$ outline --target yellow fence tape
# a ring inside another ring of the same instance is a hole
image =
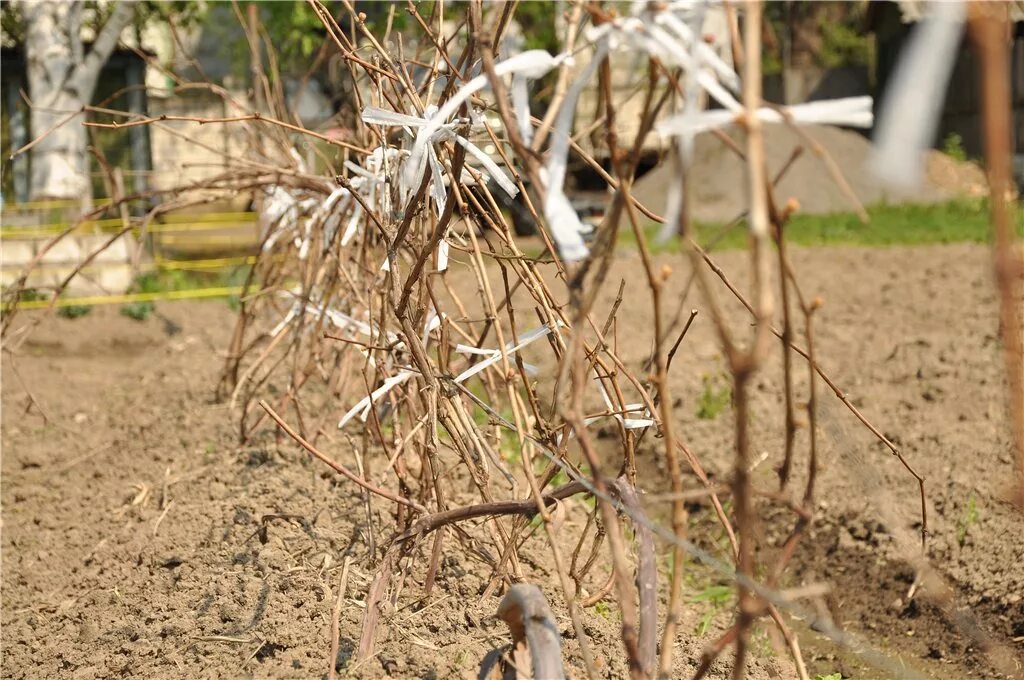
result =
[[[255,249],[257,242],[254,234],[246,234],[219,234],[199,236],[195,236],[168,234],[161,235],[158,244],[163,247],[177,247],[186,248],[190,246],[251,246]]]
[[[4,204],[4,209],[12,211],[29,211],[81,207],[82,201],[78,199],[56,199],[54,200],[49,200],[19,203]],[[100,207],[110,205],[113,201],[109,198],[100,198],[92,201],[93,207]]]
[[[64,232],[74,223],[59,223],[20,227],[6,227],[0,228],[0,238],[4,239],[19,238],[26,238],[30,239],[43,238]],[[101,220],[90,220],[82,222],[75,228],[82,231],[101,229],[112,227],[120,227],[124,224],[120,218],[113,218]]]
[[[159,259],[153,262],[144,262],[139,264],[139,271],[151,271],[155,269],[202,270],[218,269],[255,264],[257,256],[241,256],[235,257],[189,260],[175,260]],[[125,269],[130,269],[132,265],[128,262],[100,262],[88,265],[80,271],[84,273]],[[58,269],[69,270],[78,265],[73,262],[40,262],[33,268],[37,270]],[[25,268],[25,264],[12,264],[2,263],[0,267],[0,271],[19,271]]]
[[[146,230],[149,233],[185,233],[195,231],[206,231],[236,228],[251,228],[257,224],[255,213],[214,213],[207,216],[198,215],[194,216],[179,215],[162,223],[151,223]],[[0,227],[0,238],[41,238],[64,232],[70,227],[72,223],[58,223],[24,227]],[[100,220],[91,220],[80,223],[77,228],[81,230],[114,228],[114,232],[124,224],[119,217]],[[131,231],[136,234],[142,233],[140,226],[134,226]]]
[[[257,218],[257,213],[251,212],[218,212],[214,213],[199,213],[191,214],[185,213],[173,214],[166,214],[161,217],[167,224],[175,224],[195,222],[254,222]]]
[[[257,214],[252,212],[220,212],[216,213],[176,214],[162,216],[162,222],[150,224],[145,230],[158,238],[158,243],[163,246],[239,245],[256,245]],[[241,286],[184,290],[61,298],[57,300],[27,300],[16,305],[21,309],[39,309],[80,305],[86,306],[164,300],[180,300],[224,297],[241,293]],[[244,256],[186,260],[157,259],[153,262],[140,264],[139,271],[180,270],[207,271],[255,264],[257,259],[254,255]],[[0,227],[0,240],[31,239],[46,238],[67,231],[73,222],[20,227]],[[77,227],[75,233],[106,233],[118,231],[125,223],[119,218],[82,221]],[[5,210],[23,211],[78,206],[77,201],[42,201],[4,206]],[[85,267],[82,271],[97,271],[126,268],[131,266],[124,262],[98,262]],[[38,263],[38,268],[67,268],[74,265],[70,263]],[[217,232],[223,232],[190,237],[190,232]],[[98,206],[110,204],[109,198],[93,202]],[[138,236],[142,232],[137,223],[130,232]],[[22,267],[7,264],[0,266],[3,270]]]
[[[198,270],[215,269],[255,264],[257,258],[254,256],[243,257],[221,258],[198,260],[159,260],[153,263],[156,268],[169,269],[192,270]]]
[[[55,301],[49,300],[33,300],[21,302],[17,305],[19,309],[39,309],[48,308],[52,303],[54,307],[63,307],[79,305],[86,306],[151,301],[199,299],[223,297],[240,294],[243,290],[243,286],[224,287],[143,293],[132,293],[117,295],[87,296],[68,298],[60,298]],[[4,305],[5,310],[10,306]]]

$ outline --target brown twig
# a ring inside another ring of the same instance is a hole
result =
[[[634,534],[639,556],[636,579],[639,594],[640,616],[638,645],[641,665],[645,674],[653,678],[657,665],[657,639],[658,617],[657,594],[657,568],[653,535],[647,523],[641,519],[646,517],[635,491],[627,479],[621,477],[614,483],[613,487],[624,506],[631,511],[631,515],[634,519]]]
[[[344,601],[348,578],[351,558],[346,556],[344,560],[336,597],[332,613],[330,633],[330,649],[328,661],[328,680],[334,680],[336,676],[340,638],[340,616]]]
[[[163,114],[159,116],[134,120],[124,123],[114,122],[110,123],[84,122],[83,125],[87,127],[107,129],[122,129],[145,125],[150,125],[160,122],[179,121],[196,123],[200,125],[211,124],[224,124],[244,122],[262,122],[318,139],[329,144],[363,154],[372,153],[368,149],[326,136],[302,127],[264,115],[258,112],[235,116],[213,117],[203,117]]]
[[[391,501],[411,508],[419,512],[425,512],[425,508],[418,503],[396,495],[389,491],[378,487],[368,482],[350,471],[346,467],[335,461],[320,451],[290,427],[262,398],[258,403],[278,425],[281,429],[317,459],[324,463],[348,479],[369,492]]]
[[[1018,253],[1007,197],[1011,190],[1011,170],[1010,143],[1011,137],[1007,10],[1004,5],[971,7],[970,27],[980,58],[978,66],[982,83],[982,101],[985,136],[985,153],[989,183],[989,203],[993,236],[992,258],[999,299],[1000,326],[1009,393],[1008,407],[1017,465],[1016,489],[1010,492],[1019,508],[1024,512],[1024,346],[1022,318],[1024,252]]]

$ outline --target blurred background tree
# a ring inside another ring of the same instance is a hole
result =
[[[872,58],[872,40],[866,29],[867,2],[794,2],[768,2],[765,7],[766,30],[770,34],[765,42],[766,75],[780,72],[784,68],[834,68],[870,65]]]
[[[89,173],[88,137],[86,129],[69,118],[94,101],[101,71],[118,46],[124,31],[134,25],[137,32],[148,21],[177,17],[178,24],[193,22],[201,15],[201,3],[188,1],[160,2],[101,2],[78,0],[23,0],[3,3],[0,18],[4,46],[19,45],[23,47],[24,71],[32,104],[29,110],[30,129],[36,137],[48,132],[31,150],[31,200],[79,199],[88,204],[92,194]]]

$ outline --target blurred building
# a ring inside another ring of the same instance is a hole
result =
[[[174,29],[161,21],[124,29],[119,47],[102,69],[92,104],[110,111],[88,113],[88,120],[106,123],[131,119],[113,112],[126,112],[136,117],[169,115],[211,119],[247,114],[253,112],[245,35],[229,3],[209,3],[206,17],[194,26]],[[193,122],[170,121],[159,124],[133,127],[122,130],[90,129],[91,143],[111,166],[122,169],[127,193],[165,189],[214,176],[224,169],[227,157],[245,155],[249,142],[237,125],[198,125]],[[23,49],[6,36],[0,60],[0,150],[4,164],[2,191],[6,204],[28,202],[30,153],[9,162],[10,154],[42,132],[29,129],[28,105],[24,97],[29,96]],[[282,87],[289,106],[307,126],[316,127],[334,115],[333,106],[316,79],[283,78]],[[100,159],[92,159],[93,197],[110,196]]]

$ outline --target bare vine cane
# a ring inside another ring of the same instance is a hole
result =
[[[512,638],[512,654],[516,664],[516,676],[522,678],[549,678],[553,680],[563,680],[565,676],[561,657],[560,638],[554,616],[540,588],[532,584],[516,584],[509,589],[499,605],[497,615],[508,625]],[[532,672],[527,674],[524,667],[528,665]]]
[[[1014,235],[1013,220],[1007,197],[1012,191],[1010,148],[1011,132],[1009,82],[1008,33],[1010,29],[1006,5],[976,6],[971,5],[969,26],[980,57],[978,68],[981,72],[986,161],[989,183],[989,203],[993,236],[992,259],[999,296],[1000,326],[1009,393],[1008,404],[1017,468],[1016,488],[1009,493],[1020,510],[1024,513],[1024,336],[1022,306],[1024,299],[1024,253]]]

